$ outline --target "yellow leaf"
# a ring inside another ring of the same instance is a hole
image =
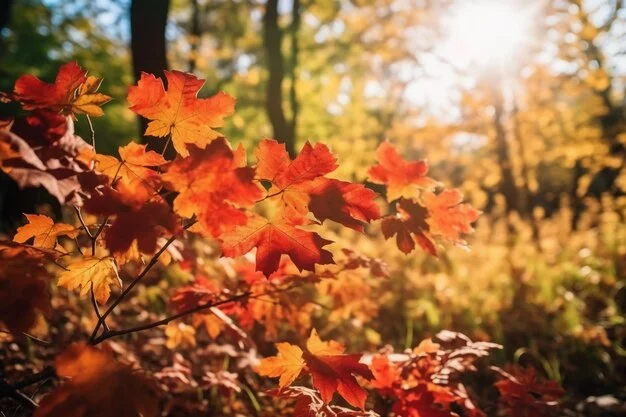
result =
[[[169,349],[174,349],[180,345],[182,345],[185,347],[196,347],[196,332],[194,327],[185,324],[181,322],[176,323],[171,323],[166,327],[165,332],[167,338],[166,347]]]
[[[78,235],[78,230],[73,226],[68,224],[60,223],[55,224],[51,218],[45,215],[41,215],[25,214],[29,223],[17,229],[17,232],[12,240],[19,243],[23,243],[34,237],[34,246],[42,248],[51,249],[56,247],[57,237],[64,235],[73,238]]]
[[[110,295],[111,290],[111,286],[117,286],[121,288],[122,284],[112,257],[101,258],[89,257],[85,258],[68,265],[67,270],[60,275],[58,285],[65,287],[70,290],[80,288],[80,295],[83,296],[89,293],[92,286],[94,291],[96,300],[102,304],[106,303]]]
[[[323,342],[319,337],[317,330],[313,329],[309,338],[307,341],[307,348],[312,355],[321,356],[327,356],[340,355],[345,352],[345,347],[341,344],[335,341]]]
[[[305,365],[305,362],[302,356],[303,352],[299,347],[288,343],[278,343],[276,346],[279,353],[277,356],[262,359],[260,364],[257,369],[257,373],[263,376],[276,377],[280,377],[279,382],[279,387],[282,388],[288,386],[298,377]]]

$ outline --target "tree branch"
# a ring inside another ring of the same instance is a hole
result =
[[[141,272],[131,283],[106,310],[98,321],[89,339],[90,343],[94,344],[98,331],[106,319],[111,313],[124,299],[150,270],[156,263],[161,255],[176,239],[178,235],[174,235],[168,239],[168,241],[162,246],[160,250],[156,252]],[[186,230],[195,224],[198,220],[193,220],[182,228]]]
[[[172,321],[194,313],[220,306],[228,303],[237,301],[251,296],[252,292],[247,292],[216,302],[209,302],[173,315],[163,319],[150,323],[133,327],[127,329],[110,331],[104,333],[100,336],[94,339],[91,343],[92,345],[96,345],[110,338],[133,333],[138,332],[165,325]]]

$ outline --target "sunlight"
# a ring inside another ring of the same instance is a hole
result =
[[[475,1],[462,4],[452,15],[448,25],[449,39],[446,46],[447,55],[454,57],[454,61],[462,66],[471,65],[506,65],[514,62],[525,45],[531,26],[530,14],[519,7],[519,3],[504,1]]]

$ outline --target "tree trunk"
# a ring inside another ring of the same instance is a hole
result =
[[[287,150],[292,157],[295,156],[295,133],[293,127],[293,122],[288,122],[283,107],[283,99],[282,86],[285,74],[284,63],[284,59],[281,48],[282,45],[283,33],[278,23],[278,0],[267,0],[266,8],[263,20],[263,34],[266,53],[267,65],[269,73],[266,92],[266,109],[269,120],[272,126],[274,138],[278,141],[285,144]]]
[[[131,50],[133,62],[134,79],[139,80],[143,71],[162,78],[165,84],[164,72],[167,68],[166,43],[165,33],[169,8],[169,0],[132,0],[130,12],[131,34]],[[167,141],[162,138],[147,137],[143,135],[142,142],[148,144],[148,148],[162,153]],[[170,144],[164,155],[166,159],[172,159],[176,156],[173,148]],[[140,132],[142,136],[148,123],[144,118],[139,117]]]
[[[504,124],[504,98],[501,89],[501,83],[498,81],[492,89],[494,116],[493,122],[496,135],[495,139],[496,143],[496,153],[501,172],[500,191],[504,196],[506,204],[506,208],[508,212],[516,210],[519,212],[519,206],[518,191],[515,182],[509,151],[509,147],[506,130]]]
[[[13,5],[13,0],[4,0],[0,5],[0,31],[6,27],[7,27],[10,21],[12,7]]]
[[[200,6],[197,0],[191,0],[192,10],[190,30],[189,32],[190,38],[190,50],[188,62],[188,72],[192,73],[195,71],[197,63],[197,58],[202,32],[201,34],[200,21],[200,13],[201,15]]]

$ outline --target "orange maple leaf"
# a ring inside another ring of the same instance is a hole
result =
[[[129,366],[115,361],[108,353],[81,343],[69,346],[55,361],[55,369],[58,376],[69,380],[43,398],[33,417],[93,417],[134,416],[155,417],[159,414],[157,390],[156,384],[140,373]]]
[[[262,140],[254,153],[257,159],[257,175],[260,180],[269,183],[268,198],[279,202],[284,216],[291,217],[304,217],[310,211],[320,222],[331,220],[363,232],[363,224],[380,217],[380,211],[374,200],[378,194],[358,184],[326,178],[325,175],[335,170],[337,166],[336,159],[326,145],[306,143],[296,158],[291,160],[284,145],[272,140]]]
[[[473,232],[472,223],[476,221],[482,213],[467,203],[463,203],[463,196],[459,190],[455,189],[450,190],[445,190],[439,194],[435,194],[430,192],[425,192],[423,197],[426,207],[429,212],[429,218],[426,220],[430,227],[431,233],[442,236],[444,238],[458,244],[466,244],[461,238],[461,234],[465,234]]]
[[[132,142],[125,146],[119,147],[120,160],[112,156],[99,154],[95,156],[96,166],[96,170],[107,176],[121,191],[126,191],[127,194],[135,196],[137,201],[145,201],[157,193],[160,186],[160,177],[157,171],[149,167],[158,167],[164,165],[167,161],[159,154],[153,151],[146,151],[146,146]]]
[[[278,199],[290,215],[296,214],[304,215],[308,212],[309,196],[309,188],[313,181],[335,170],[338,166],[335,158],[325,144],[319,144],[311,145],[308,141],[304,146],[296,158],[292,161],[289,156],[284,145],[273,140],[265,139],[260,142],[255,152],[257,160],[257,175],[261,180],[270,183],[269,196]]]
[[[143,73],[137,85],[130,87],[128,95],[131,110],[150,120],[145,134],[150,136],[163,137],[171,135],[171,139],[176,150],[181,156],[189,156],[186,144],[191,143],[202,148],[221,134],[212,129],[224,126],[224,117],[231,115],[234,111],[235,99],[226,93],[221,92],[212,97],[204,99],[198,99],[197,94],[205,82],[191,74],[177,71],[165,71],[168,87],[166,92],[162,80],[151,74]]]
[[[376,154],[377,154],[378,164],[370,168],[369,173],[369,180],[374,183],[387,185],[387,197],[388,201],[393,201],[401,197],[408,198],[414,198],[418,196],[420,190],[430,190],[435,188],[439,183],[427,176],[428,170],[428,165],[426,161],[407,161],[402,158],[395,147],[390,143],[385,141],[378,148]]]
[[[56,247],[58,236],[67,236],[74,239],[78,234],[78,230],[72,225],[61,223],[56,223],[49,217],[45,215],[25,214],[28,221],[26,225],[19,227],[13,239],[14,242],[24,243],[34,237],[33,245],[36,247],[51,249]]]
[[[318,234],[304,230],[284,218],[272,221],[257,215],[251,215],[248,219],[246,225],[238,227],[221,235],[223,254],[232,258],[244,255],[256,247],[256,270],[261,271],[267,278],[278,269],[282,255],[287,255],[300,271],[305,270],[314,271],[315,264],[329,264],[333,263],[332,253],[322,248],[332,242],[322,238]]]
[[[254,181],[254,168],[242,166],[245,162],[240,153],[234,153],[225,138],[219,138],[203,149],[189,145],[190,156],[183,158],[179,157],[171,165],[163,176],[163,180],[168,188],[179,193],[174,202],[174,209],[181,217],[190,217],[195,214],[199,222],[190,229],[208,236],[216,237],[232,228],[246,223],[246,215],[240,208],[254,204],[262,195],[262,190]]]
[[[93,116],[100,116],[104,114],[100,106],[110,101],[111,97],[97,92],[102,80],[92,76],[87,77],[87,71],[83,70],[76,62],[70,62],[60,67],[54,84],[49,84],[32,75],[23,75],[17,79],[14,89],[15,97],[23,103],[24,109],[28,110],[39,109],[47,109],[60,112],[64,114],[74,116],[81,113]]]

